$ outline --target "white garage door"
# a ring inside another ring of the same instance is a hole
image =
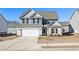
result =
[[[22,36],[39,36],[39,30],[22,30]]]

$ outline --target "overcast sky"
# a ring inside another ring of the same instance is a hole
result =
[[[59,17],[59,21],[68,21],[71,16],[73,13],[73,11],[77,10],[73,8],[32,8],[33,10],[38,11],[56,11]],[[26,10],[28,9],[26,8],[0,8],[0,13],[4,14],[3,15],[7,20],[8,21],[19,21],[20,19],[19,18],[22,13]]]

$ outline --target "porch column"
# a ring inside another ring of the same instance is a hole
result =
[[[47,28],[47,35],[51,35],[51,28]]]
[[[62,35],[62,28],[58,28],[58,35]]]
[[[57,28],[54,28],[54,34],[57,34],[56,31]]]

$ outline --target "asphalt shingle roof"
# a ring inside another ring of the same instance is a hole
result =
[[[50,19],[54,19],[58,20],[58,16],[56,12],[54,11],[34,11],[37,13],[41,16],[43,17],[41,18]],[[22,14],[20,18],[24,17],[25,15],[29,13],[32,9],[29,9],[27,10]],[[30,16],[30,18],[31,18],[31,17]]]
[[[38,14],[46,19],[58,19],[58,16],[56,12],[54,11],[37,11]]]

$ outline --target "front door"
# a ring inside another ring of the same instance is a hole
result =
[[[47,29],[48,28],[44,27],[42,29],[42,35],[45,36],[47,35]]]

